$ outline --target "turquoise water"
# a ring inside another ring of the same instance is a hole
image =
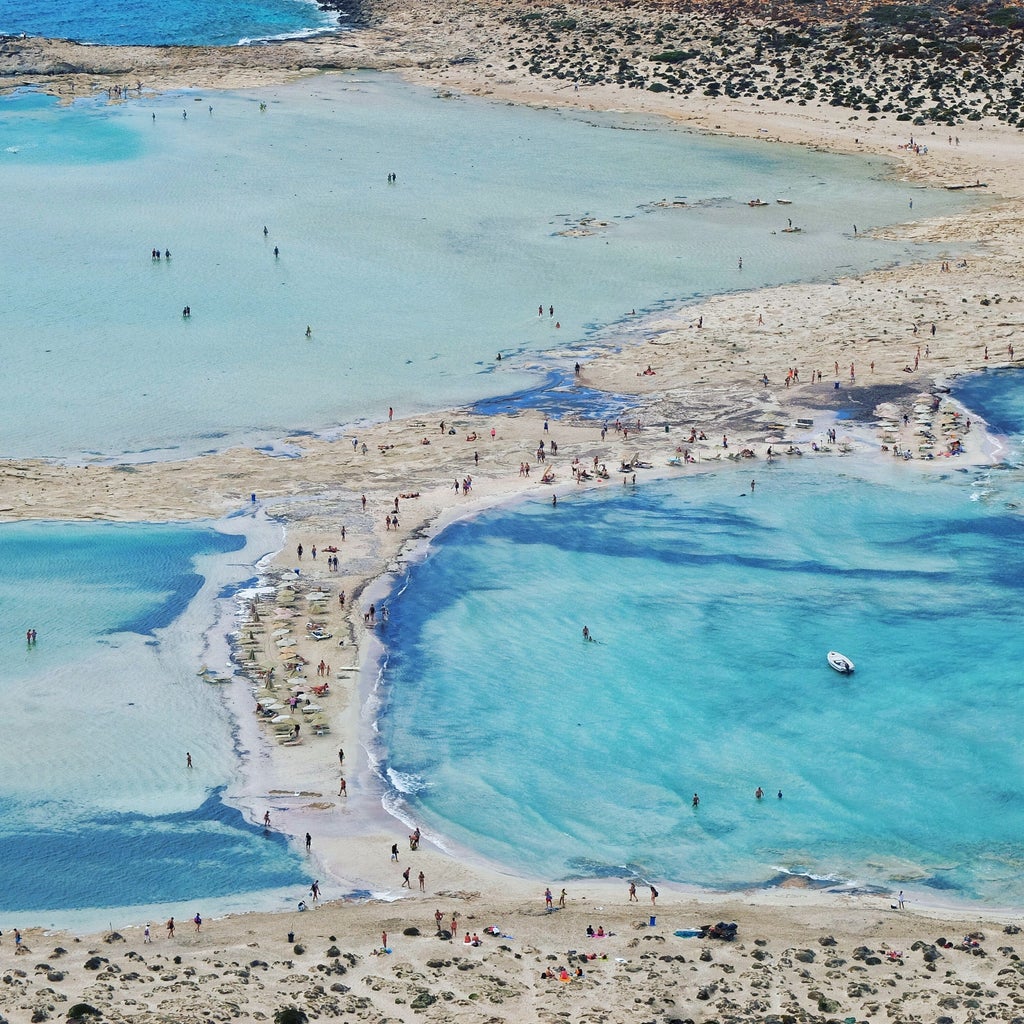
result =
[[[955,194],[914,190],[884,180],[885,165],[760,143],[701,138],[654,119],[527,109],[470,99],[445,99],[381,75],[328,75],[279,89],[256,92],[179,94],[115,104],[82,101],[67,108],[25,93],[0,100],[0,189],[8,198],[0,271],[6,297],[0,319],[0,358],[18,372],[0,413],[0,455],[151,459],[274,441],[293,431],[352,429],[394,407],[399,416],[458,405],[536,385],[559,354],[573,359],[578,346],[620,345],[644,338],[644,315],[704,294],[832,276],[922,255],[926,250],[864,237],[866,229],[906,218],[930,216],[977,200]],[[746,201],[753,195],[790,197],[792,205],[751,210]],[[797,236],[780,233],[789,216],[806,230]],[[597,218],[588,236],[569,236],[586,218]],[[153,248],[172,251],[172,259],[151,259]],[[557,315],[537,317],[540,302]],[[660,204],[680,197],[687,208]]]
[[[0,913],[35,912],[34,920],[48,922],[64,910],[164,905],[199,900],[211,912],[217,900],[230,899],[247,908],[269,891],[306,885],[304,868],[281,836],[267,836],[222,799],[237,774],[238,745],[221,693],[195,675],[204,655],[201,636],[212,620],[212,590],[246,572],[232,561],[249,558],[243,537],[210,528],[167,525],[92,525],[25,522],[0,526],[0,694],[5,708],[0,734]],[[27,645],[25,632],[36,629],[37,644]],[[186,750],[193,755],[194,770],[185,770]]]
[[[19,34],[74,39],[81,42],[101,44],[168,45],[230,45],[250,41],[304,36],[337,29],[339,16],[320,10],[312,0],[138,0],[131,4],[98,4],[89,0],[6,0],[0,7],[0,34]]]
[[[407,812],[437,832],[527,873],[550,878],[629,874],[720,887],[769,884],[783,873],[809,874],[825,884],[913,889],[936,898],[1019,904],[1023,897],[1019,837],[1024,824],[1024,757],[1016,740],[1024,724],[1019,695],[1019,611],[1024,592],[1024,521],[1014,509],[1023,496],[1019,473],[950,472],[936,479],[834,459],[812,468],[804,464],[756,465],[757,491],[749,493],[750,467],[652,484],[495,511],[448,529],[391,604],[381,722],[385,773]],[[840,677],[825,664],[828,649],[842,650],[857,663],[853,677]],[[581,640],[585,624],[599,642]]]
[[[69,458],[180,455],[378,419],[390,404],[402,415],[529,389],[575,347],[625,344],[643,337],[644,315],[703,294],[841,274],[919,255],[917,248],[852,237],[851,229],[900,221],[910,201],[879,164],[694,136],[651,120],[530,110],[438,97],[379,76],[349,74],[266,92],[183,95],[61,108],[32,94],[0,99],[0,184],[6,197],[0,356],[18,372],[0,414],[0,454]],[[911,514],[923,495],[848,479],[829,493],[780,466],[749,500],[728,474],[617,495],[492,515],[453,530],[395,607],[390,630],[402,633],[388,668],[387,769],[432,826],[492,856],[540,873],[615,873],[631,862],[653,876],[726,884],[763,880],[781,867],[876,883],[898,875],[986,898],[1013,889],[1016,759],[1010,744],[981,752],[976,737],[1015,723],[1003,657],[1014,574],[995,554],[1016,548],[1012,478],[936,484],[925,496],[928,521]],[[237,551],[215,531],[27,524],[0,528],[0,600],[6,623],[0,691],[6,693],[0,910],[31,910],[204,901],[304,885],[303,871],[282,843],[259,834],[224,802],[243,753],[220,695],[194,678],[217,587],[243,579],[261,552]],[[978,815],[946,858],[940,837],[959,795]],[[943,686],[928,658],[943,622],[973,653],[942,647]],[[915,217],[951,210],[965,198],[913,191]],[[828,646],[848,650],[860,667],[848,683],[823,667]],[[934,820],[919,807],[924,791],[912,763],[935,765]],[[793,206],[750,210],[752,195],[792,197]],[[586,238],[563,235],[589,216],[608,222]],[[786,798],[754,806],[749,795],[758,783]],[[578,634],[584,617],[602,643],[583,647]],[[789,214],[806,229],[800,236],[777,234]],[[537,303],[555,303],[558,317],[536,317]],[[21,639],[31,624],[41,639],[30,651]],[[697,818],[687,802],[694,788],[704,798]],[[658,204],[682,196],[687,209]]]
[[[964,376],[953,382],[952,391],[955,397],[969,409],[981,411],[990,429],[1004,437],[1008,448],[1002,457],[1019,466],[1024,452],[1024,389],[1020,385],[1020,375],[1017,370],[1002,368]]]

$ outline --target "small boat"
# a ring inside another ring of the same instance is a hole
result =
[[[852,674],[855,667],[853,662],[849,658],[837,651],[828,651],[827,656],[828,663],[835,671],[845,675]]]
[[[769,203],[759,198],[748,200],[747,206],[752,207],[762,207],[770,205]]]
[[[792,205],[792,200],[777,198],[776,203],[780,205]]]

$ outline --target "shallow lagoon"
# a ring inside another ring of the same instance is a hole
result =
[[[202,646],[220,596],[227,600],[277,531],[253,530],[248,541],[229,526],[24,523],[0,525],[0,614],[8,627],[0,638],[0,690],[5,707],[0,748],[0,911],[32,912],[35,922],[66,921],[71,910],[87,928],[106,924],[112,914],[97,908],[143,907],[181,914],[177,901],[202,899],[204,912],[284,905],[283,887],[301,894],[307,884],[305,868],[280,834],[267,835],[224,801],[224,792],[238,777],[239,742],[220,691],[195,675],[210,654]],[[26,644],[25,631],[37,630],[36,644]],[[186,752],[192,753],[194,769],[186,769]]]
[[[9,198],[0,268],[8,297],[0,321],[0,356],[17,377],[0,417],[0,455],[150,459],[273,441],[292,431],[341,429],[394,408],[399,415],[454,406],[538,384],[553,356],[583,344],[623,344],[643,337],[643,314],[711,293],[798,280],[820,280],[923,255],[923,249],[851,235],[905,218],[935,215],[977,200],[884,182],[885,165],[761,143],[699,137],[655,119],[528,109],[470,99],[447,99],[378,74],[332,75],[265,92],[170,95],[116,106],[82,101],[66,109],[32,94],[0,98],[0,187]],[[793,205],[750,209],[751,196],[788,197]],[[805,229],[799,236],[780,233],[789,218]],[[538,303],[555,306],[555,316],[536,316]],[[172,260],[150,258],[154,248],[172,252]]]
[[[1015,737],[1024,726],[1017,691],[1024,521],[1010,506],[1022,496],[1016,473],[994,486],[990,472],[950,472],[938,480],[828,458],[812,468],[805,461],[754,467],[758,489],[749,493],[751,467],[593,494],[496,511],[449,529],[391,604],[382,725],[385,772],[405,813],[482,854],[538,877],[637,874],[716,887],[768,884],[782,872],[806,874],[838,885],[903,887],[941,898],[1018,904],[1022,897],[1017,836],[1024,825],[1024,763]],[[858,670],[848,679],[828,669],[824,653],[833,647],[853,656]],[[599,642],[582,641],[583,624]]]

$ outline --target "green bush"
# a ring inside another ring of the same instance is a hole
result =
[[[275,1024],[306,1024],[308,1017],[304,1012],[296,1007],[287,1007],[279,1010],[275,1013],[274,1018]]]
[[[88,1017],[100,1017],[102,1012],[89,1004],[79,1003],[71,1007],[66,1014],[69,1021],[82,1020]]]
[[[991,23],[995,25],[1012,29],[1019,29],[1024,28],[1024,9],[1013,7],[1004,7],[996,9],[989,14],[988,19]]]
[[[684,62],[691,59],[696,55],[694,51],[690,51],[670,50],[655,54],[649,58],[653,62],[675,64]]]

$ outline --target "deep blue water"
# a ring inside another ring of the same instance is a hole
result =
[[[1024,376],[1019,369],[997,368],[959,378],[953,384],[952,391],[956,398],[969,408],[978,411],[995,432],[1010,435],[1024,435]]]
[[[57,805],[52,821],[46,822],[47,806],[32,809],[45,819],[34,827],[16,830],[0,829],[0,861],[4,865],[0,907],[4,910],[57,911],[71,908],[114,907],[137,904],[186,902],[184,909],[212,899],[250,891],[305,885],[305,875],[282,834],[264,831],[221,802],[221,792],[212,792],[198,808],[178,813],[146,815],[137,813],[101,814],[68,828]],[[12,802],[0,801],[0,815],[5,821],[24,819],[26,809]]]
[[[103,4],[82,0],[5,0],[0,7],[0,33],[66,38],[89,43],[132,45],[234,45],[240,42],[308,35],[338,27],[338,17],[321,10],[310,0],[138,0],[130,4]],[[124,84],[135,85],[133,78]]]

